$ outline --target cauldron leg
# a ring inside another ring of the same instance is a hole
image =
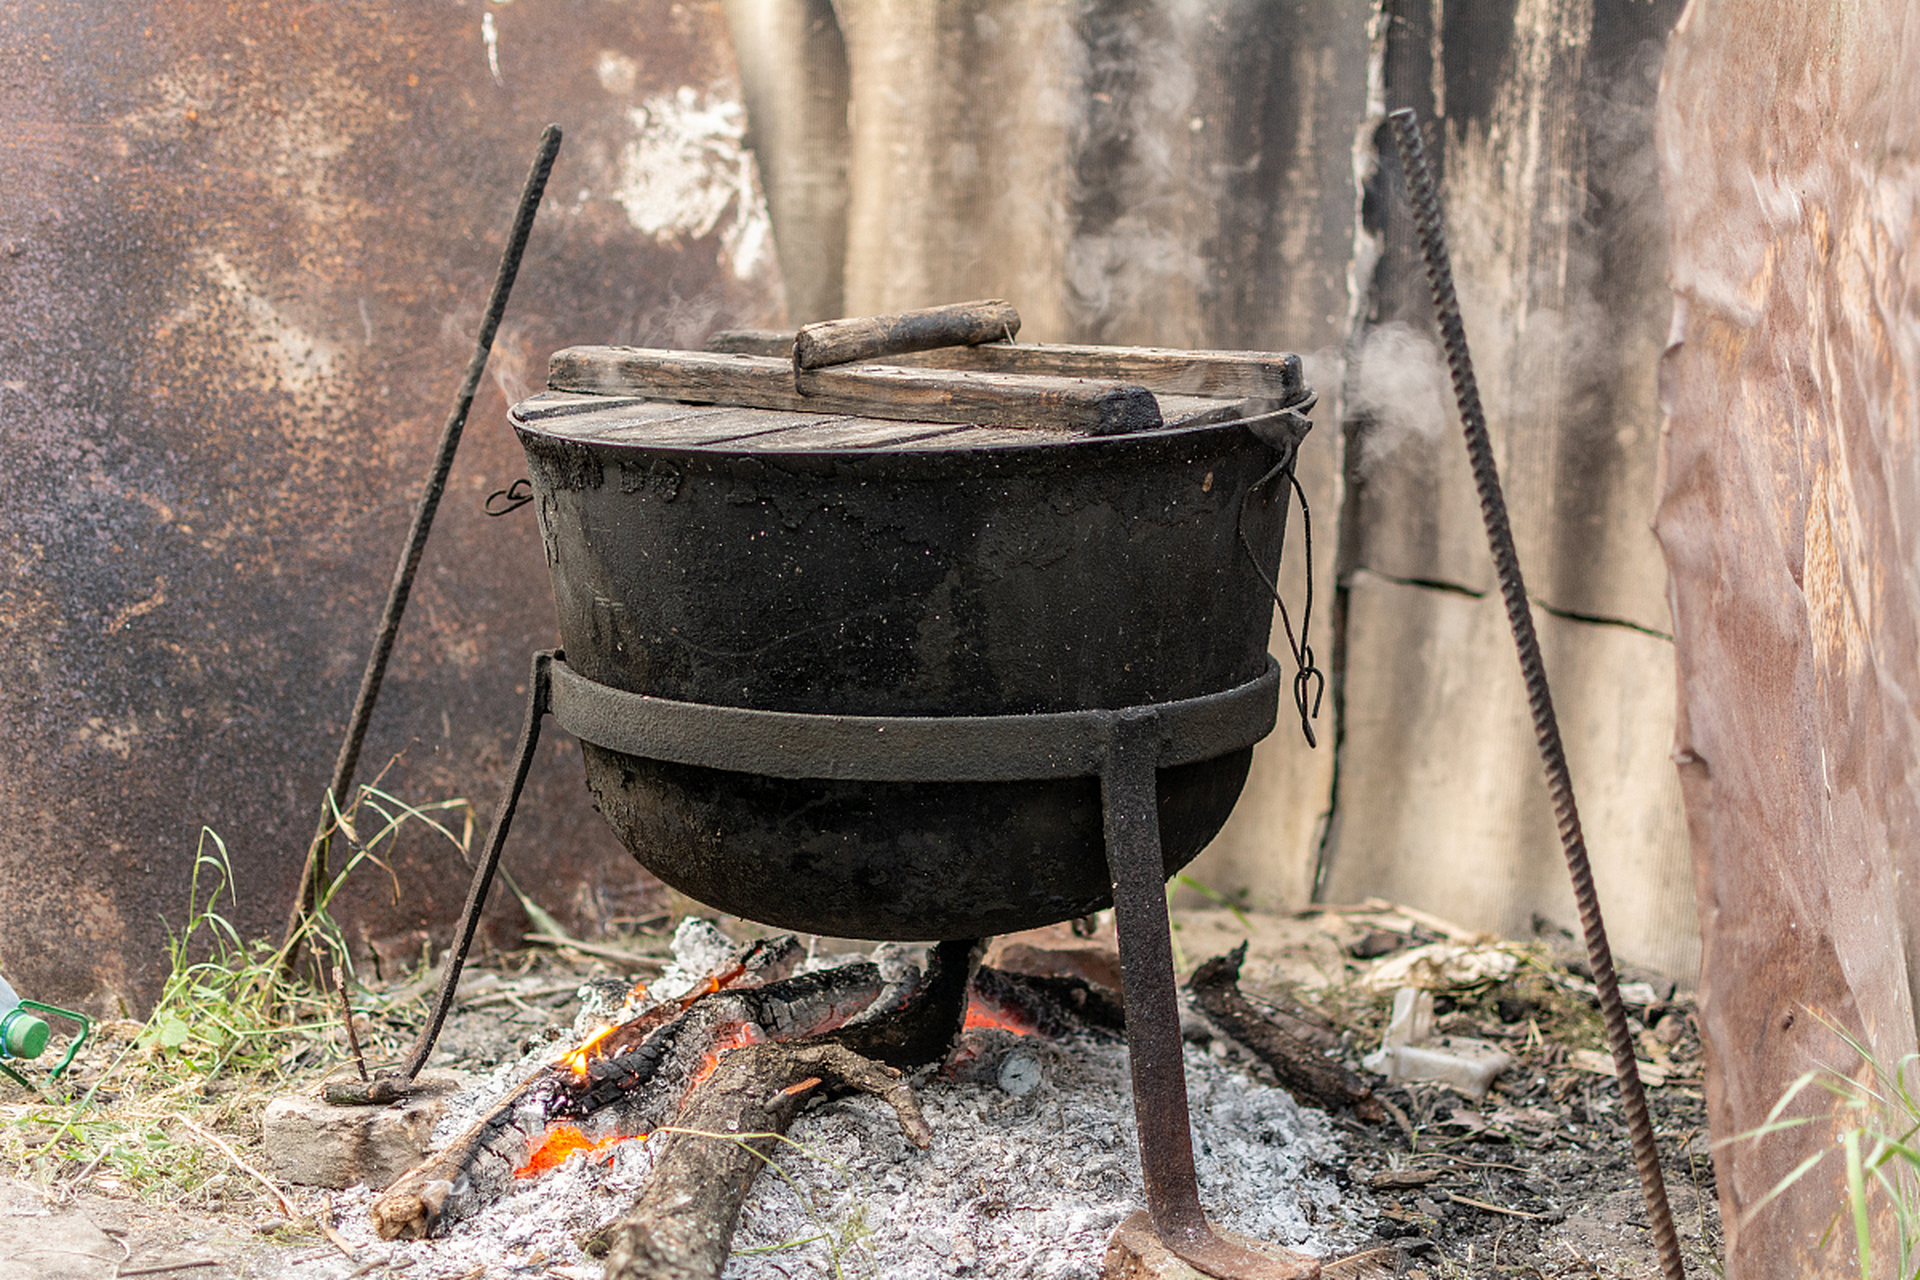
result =
[[[453,1002],[453,989],[461,980],[461,969],[480,923],[480,908],[486,907],[486,895],[493,886],[493,871],[499,867],[499,852],[504,848],[528,770],[534,767],[534,747],[540,746],[540,723],[553,704],[553,661],[560,653],[544,649],[534,655],[534,669],[526,681],[526,721],[520,725],[520,744],[516,750],[513,778],[493,815],[493,829],[467,892],[467,905],[461,914],[461,928],[448,951],[445,970],[440,977],[440,996],[398,1074],[383,1071],[373,1079],[366,1099],[352,1102],[389,1102],[405,1093],[432,1053]]]
[[[1158,714],[1144,710],[1116,714],[1101,776],[1107,857],[1112,879],[1119,950],[1123,968],[1127,1034],[1146,1199],[1155,1234],[1168,1249],[1198,1269],[1229,1280],[1310,1280],[1321,1272],[1317,1260],[1299,1253],[1276,1259],[1221,1239],[1207,1221],[1199,1202],[1186,1088],[1159,826],[1156,772],[1162,739]]]
[[[458,935],[447,955],[439,995],[427,1024],[423,1027],[401,1071],[403,1086],[417,1077],[431,1053],[449,1009],[465,959],[471,945],[538,742],[542,719],[550,709],[551,663],[558,654],[554,651],[541,651],[534,654],[528,687],[528,704],[517,751],[514,775],[497,811],[484,854],[480,860],[464,906]]]

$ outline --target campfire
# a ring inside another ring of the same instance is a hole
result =
[[[611,1276],[724,1274],[732,1280],[813,1274],[1096,1276],[1110,1235],[1142,1197],[1119,1004],[1114,994],[1079,978],[1037,977],[983,966],[964,944],[911,949],[886,943],[869,956],[811,957],[789,936],[737,948],[704,921],[681,926],[668,972],[644,986],[593,986],[573,1029],[454,1098],[436,1136],[436,1155],[369,1200],[362,1223],[403,1255],[473,1265],[539,1266],[576,1276]],[[1227,1227],[1319,1254],[1350,1240],[1357,1214],[1315,1162],[1338,1154],[1325,1117],[1193,1047],[1186,1052],[1201,1182]]]

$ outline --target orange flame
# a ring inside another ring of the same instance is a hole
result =
[[[1010,1010],[990,1008],[976,994],[970,992],[963,1030],[982,1028],[1003,1030],[1023,1036],[1032,1034],[1035,1029],[1034,1024]]]
[[[729,987],[745,975],[747,971],[744,964],[736,961],[709,974],[693,992],[683,999],[683,1004],[690,1004],[701,997],[716,993]]]
[[[560,1058],[561,1065],[567,1066],[578,1076],[586,1076],[589,1064],[595,1055],[591,1052],[616,1030],[615,1025],[606,1026]]]
[[[514,1171],[516,1179],[532,1179],[559,1167],[575,1154],[584,1152],[601,1159],[611,1159],[611,1148],[634,1137],[644,1140],[647,1135],[613,1135],[597,1140],[587,1137],[581,1129],[572,1124],[560,1123],[551,1125],[539,1140],[530,1140],[528,1160]]]

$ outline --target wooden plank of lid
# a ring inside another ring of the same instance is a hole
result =
[[[1170,349],[1061,344],[1023,344],[996,342],[903,355],[897,362],[908,367],[924,366],[985,373],[1067,375],[1138,383],[1159,394],[1266,400],[1288,405],[1308,395],[1299,356],[1286,353]]]
[[[877,449],[956,450],[1035,446],[1074,441],[1075,434],[1030,425],[1019,428],[877,419],[866,417],[696,404],[654,399],[544,391],[514,406],[510,416],[516,428],[538,435],[597,444],[725,450],[731,452],[779,452]],[[1248,414],[1248,402],[1172,395],[1157,397],[1166,428],[1188,428],[1238,419]]]
[[[995,342],[888,356],[885,363],[909,367],[939,368],[1007,374],[1032,374],[1110,379],[1139,384],[1158,394],[1258,399],[1290,404],[1307,396],[1300,358],[1292,353]],[[793,347],[795,331],[733,330],[715,334],[706,344],[709,351],[785,357]]]
[[[1147,388],[1116,381],[857,364],[796,373],[790,361],[768,357],[605,346],[582,346],[560,350],[552,356],[548,384],[552,391],[633,396],[790,411],[849,414],[884,419],[1060,430],[1106,435],[1160,427],[1162,419],[1159,403]]]

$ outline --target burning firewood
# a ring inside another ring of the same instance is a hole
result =
[[[661,1144],[653,1172],[636,1203],[612,1231],[606,1280],[711,1280],[720,1273],[728,1257],[735,1224],[749,1187],[809,1094],[818,1087],[872,1093],[892,1106],[908,1139],[923,1150],[931,1144],[931,1132],[897,1070],[867,1060],[836,1044],[789,1045],[755,1044],[725,1055],[706,1084],[689,1095],[672,1127],[654,1139]]]
[[[999,1025],[1024,1033],[1036,1033],[1053,1039],[1082,1034],[1098,1039],[1115,1040],[1124,1038],[1125,1016],[1121,999],[1081,978],[1072,976],[1038,976],[981,966],[974,974],[966,1026]]]
[[[1220,1030],[1247,1047],[1273,1070],[1280,1083],[1300,1101],[1326,1108],[1352,1107],[1360,1119],[1377,1122],[1388,1118],[1385,1109],[1362,1078],[1262,1015],[1241,993],[1237,984],[1247,948],[1244,942],[1233,951],[1200,964],[1187,984],[1201,1010]]]
[[[982,945],[968,941],[941,942],[930,950],[925,972],[908,963],[889,969],[864,961],[786,978],[800,952],[790,937],[761,943],[715,972],[684,996],[658,1003],[594,1035],[535,1072],[474,1125],[421,1165],[396,1180],[373,1204],[370,1217],[382,1239],[419,1238],[436,1234],[505,1193],[535,1151],[545,1149],[553,1126],[568,1126],[563,1145],[576,1150],[659,1129],[676,1106],[709,1091],[709,1078],[738,1049],[774,1041],[799,1051],[833,1047],[838,1080],[863,1089],[880,1069],[871,1059],[905,1068],[944,1057],[958,1032]],[[849,1063],[865,1062],[864,1075]]]
[[[502,1194],[553,1123],[588,1123],[601,1132],[633,1135],[656,1128],[676,1102],[700,1082],[725,1050],[759,1041],[803,1039],[839,1027],[883,997],[893,987],[870,962],[843,966],[827,974],[807,974],[743,988],[726,984],[760,979],[766,971],[744,961],[711,978],[686,997],[662,1003],[600,1033],[540,1069],[443,1150],[396,1181],[375,1201],[370,1214],[381,1238],[424,1238]]]

